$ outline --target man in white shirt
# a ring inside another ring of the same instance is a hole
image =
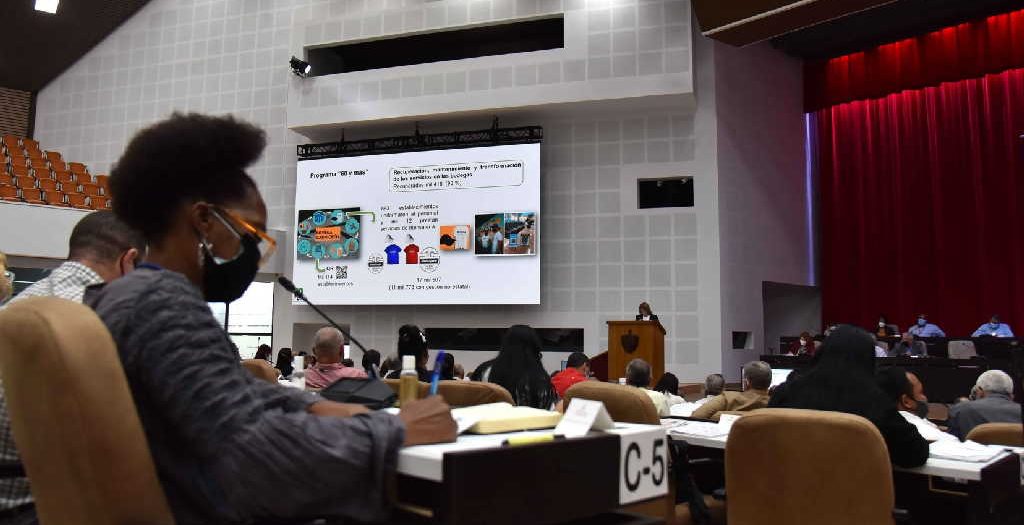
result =
[[[929,442],[943,440],[956,440],[956,437],[943,431],[927,419],[928,411],[928,400],[924,393],[922,384],[915,374],[906,371],[899,367],[889,367],[880,370],[876,375],[878,385],[889,398],[895,401],[900,415],[917,428],[918,432]]]
[[[147,247],[144,238],[116,218],[113,212],[104,210],[91,213],[82,218],[74,228],[70,236],[68,260],[52,271],[49,275],[30,286],[12,299],[11,303],[31,297],[56,297],[82,303],[86,287],[114,280],[133,270]],[[27,513],[34,513],[33,501],[27,478],[16,475],[0,479],[0,512],[9,517],[17,516],[21,519],[28,519]],[[21,469],[20,457],[14,442],[2,388],[0,388],[0,466],[16,469]]]
[[[664,394],[649,389],[652,378],[651,366],[644,360],[637,358],[629,362],[626,369],[626,384],[640,389],[650,397],[659,416],[665,417],[670,415],[667,399]]]

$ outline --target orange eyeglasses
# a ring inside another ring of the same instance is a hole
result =
[[[260,256],[259,266],[262,267],[276,251],[276,241],[272,238],[264,231],[254,226],[234,213],[226,209],[217,206],[213,207],[214,215],[231,231],[241,238],[242,235],[251,235],[257,239]],[[243,231],[241,232],[224,218],[224,216],[228,217],[232,221],[241,227]],[[241,246],[238,253],[241,254]]]

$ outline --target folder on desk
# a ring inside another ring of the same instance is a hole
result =
[[[517,407],[508,403],[500,402],[456,409],[452,409],[453,417],[464,420],[476,420],[475,424],[469,427],[467,432],[478,434],[489,434],[527,430],[554,428],[562,418],[560,413],[528,407]]]

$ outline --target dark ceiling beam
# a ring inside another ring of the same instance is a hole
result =
[[[831,20],[891,3],[897,0],[693,0],[693,6],[703,35],[734,46],[743,46],[759,42]]]

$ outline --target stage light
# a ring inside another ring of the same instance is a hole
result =
[[[307,62],[297,58],[298,57],[293,56],[290,60],[290,66],[294,74],[300,77],[305,77],[309,75],[311,71],[311,65]]]
[[[35,5],[35,10],[49,13],[56,14],[59,2],[59,0],[36,0]]]

